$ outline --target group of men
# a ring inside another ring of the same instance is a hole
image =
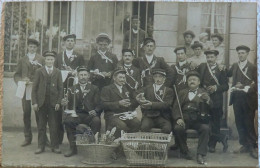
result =
[[[205,164],[207,152],[215,152],[215,147],[218,141],[223,144],[223,151],[227,152],[227,136],[220,133],[220,123],[223,113],[223,93],[228,90],[228,77],[233,77],[231,92],[231,103],[234,109],[236,123],[239,135],[239,141],[242,146],[237,152],[250,152],[251,156],[256,157],[256,136],[253,123],[256,106],[252,103],[256,98],[256,67],[247,60],[251,48],[241,45],[236,48],[239,60],[229,70],[216,62],[219,52],[215,50],[208,50],[204,52],[206,61],[195,65],[188,61],[187,52],[187,46],[177,47],[174,51],[178,60],[175,65],[169,66],[162,57],[155,56],[156,42],[151,38],[145,38],[142,44],[143,56],[135,57],[133,50],[128,47],[122,50],[122,60],[118,61],[116,55],[107,50],[111,40],[107,34],[101,32],[96,39],[98,50],[93,53],[86,66],[82,56],[75,51],[76,36],[72,34],[63,37],[66,49],[57,55],[55,51],[47,51],[41,56],[36,53],[39,42],[32,39],[28,39],[28,54],[19,61],[17,70],[14,76],[16,82],[21,80],[26,81],[27,85],[32,84],[32,95],[31,100],[26,100],[26,94],[22,100],[24,115],[24,126],[25,140],[21,146],[31,145],[32,136],[30,123],[31,103],[35,112],[38,130],[38,148],[34,153],[39,154],[43,152],[48,144],[54,153],[61,153],[59,146],[62,142],[63,136],[63,124],[65,127],[70,147],[65,154],[66,158],[77,154],[76,139],[76,127],[80,124],[87,124],[94,133],[100,132],[101,122],[100,116],[104,111],[105,126],[108,131],[116,126],[115,138],[120,137],[121,130],[128,132],[149,132],[158,127],[163,134],[173,132],[175,136],[175,144],[172,149],[179,148],[183,156],[187,159],[192,159],[187,144],[187,136],[185,130],[192,128],[197,130],[199,134],[197,153],[197,163]],[[139,105],[142,113],[141,122],[136,116],[136,109]],[[48,121],[50,132],[50,145],[46,134],[46,125]],[[61,71],[70,71],[65,80]],[[190,31],[184,33],[184,39],[186,35],[191,36]],[[79,79],[75,85],[75,77]],[[76,113],[67,113],[74,110]],[[71,77],[74,81],[70,82]]]

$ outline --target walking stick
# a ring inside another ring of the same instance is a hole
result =
[[[181,108],[179,99],[176,87],[174,84],[173,86],[176,96],[178,105],[180,112],[181,118],[184,122],[183,114],[182,113],[182,109]]]

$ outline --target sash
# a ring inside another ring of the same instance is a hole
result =
[[[183,69],[183,71],[178,68],[176,64],[175,67],[175,68],[178,74],[183,76],[183,79],[177,84],[180,85],[182,83],[184,83],[185,85],[186,81],[186,73],[185,72],[186,68]]]
[[[163,100],[163,98],[162,99],[156,92],[156,88],[154,83],[153,85],[155,98],[161,102],[165,102]],[[165,86],[163,93],[163,97],[164,97],[165,92],[166,88]]]
[[[127,82],[127,81],[126,79],[126,83],[131,89],[135,89],[136,90],[138,86],[138,80],[137,82],[135,78],[134,80],[134,76],[133,78],[131,74],[130,75],[126,67],[124,65],[125,71],[126,69],[126,74],[130,79],[131,80],[135,83],[134,86],[135,84],[134,88],[132,85],[131,87],[131,84]]]
[[[245,77],[251,81],[252,79],[248,77],[244,71],[242,69],[239,63],[238,62],[238,66],[240,70]]]
[[[218,85],[220,85],[217,78],[216,77],[213,73],[211,69],[212,68],[210,68],[208,63],[206,63],[211,76],[212,76],[212,77],[217,84]]]
[[[145,75],[146,71],[148,71],[149,75],[151,74],[151,69],[154,68],[156,63],[157,63],[157,59],[155,58],[156,59],[152,61],[152,65],[149,65],[149,64],[145,62],[144,57],[142,57],[142,59],[145,64],[145,65],[149,68],[142,70],[141,75],[141,82],[143,87],[143,78],[147,76]]]
[[[107,64],[109,60],[110,63],[112,63],[114,62],[99,50],[97,51],[99,55],[100,54],[102,59],[105,59],[106,61]]]

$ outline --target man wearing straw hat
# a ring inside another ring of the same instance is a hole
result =
[[[28,39],[27,44],[28,42],[28,48],[27,46],[28,51],[27,55],[21,58],[18,62],[17,68],[15,73],[14,76],[14,80],[17,85],[19,81],[23,81],[26,82],[26,90],[31,90],[31,88],[34,76],[36,70],[41,67],[44,66],[44,59],[41,55],[37,54],[37,49],[39,45],[38,41],[34,39]],[[20,145],[23,147],[31,144],[32,139],[31,122],[31,97],[30,92],[25,93],[22,99],[23,117],[24,127],[24,131],[25,141]],[[38,115],[36,111],[35,113],[37,126],[38,126]],[[47,139],[47,135],[46,137],[46,141]]]
[[[111,81],[112,75],[112,73],[116,67],[118,62],[117,56],[109,51],[108,52],[108,47],[111,42],[111,40],[108,35],[109,34],[104,33],[101,33],[97,36],[96,41],[97,45],[98,43],[98,50],[91,56],[87,66],[89,73],[90,71],[90,76],[92,84],[97,85],[100,91],[104,86],[105,86],[109,85]]]

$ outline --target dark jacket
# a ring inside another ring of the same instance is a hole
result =
[[[68,66],[69,66],[74,70],[79,66],[85,65],[85,61],[82,55],[78,54],[77,52],[73,50],[72,56],[73,55],[75,55],[75,57],[73,61],[70,61],[66,55],[66,51],[64,51],[58,54],[55,60],[54,66],[59,69],[62,70],[64,70],[64,63]]]
[[[176,87],[177,92],[181,91],[181,90],[186,88],[188,87],[187,82],[186,75],[188,71],[189,73],[190,69],[190,64],[188,63],[184,64],[181,68],[177,62],[176,65],[171,65],[172,70],[173,74],[173,80],[171,85],[175,85]],[[184,74],[184,75],[179,73],[178,74],[178,70],[181,70]],[[183,81],[183,79],[185,80],[186,78],[186,81]],[[183,76],[185,75],[185,77]]]
[[[46,70],[45,67],[45,66],[42,67],[36,70],[35,77],[33,82],[32,93],[32,104],[38,104],[38,107],[40,107],[44,104],[46,91],[46,85],[47,79],[49,75]],[[60,104],[63,94],[63,86],[61,72],[60,70],[54,67],[53,66],[53,71],[51,75],[50,96],[50,102],[51,106],[55,107],[56,104]]]

